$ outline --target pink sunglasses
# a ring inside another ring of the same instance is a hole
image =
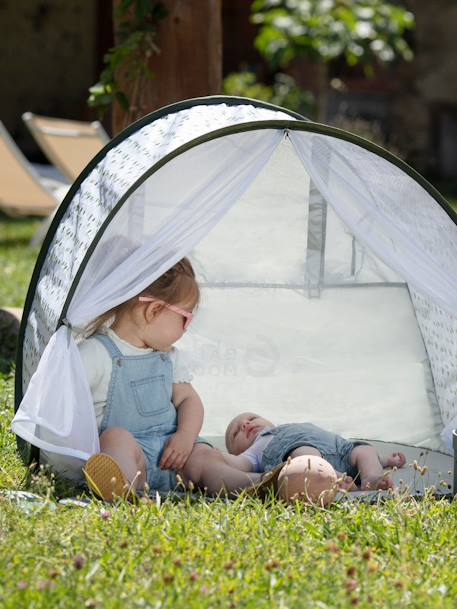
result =
[[[145,296],[140,296],[138,301],[147,302],[156,302],[163,305],[170,310],[184,317],[185,319],[184,327],[184,331],[186,331],[191,322],[193,318],[193,313],[189,312],[174,305],[172,305],[162,300],[151,297]]]

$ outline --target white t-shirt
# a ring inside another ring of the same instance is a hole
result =
[[[78,346],[86,372],[93,400],[98,429],[100,427],[106,407],[106,402],[112,370],[112,359],[104,345],[93,336],[81,342]],[[190,383],[193,378],[182,354],[173,346],[169,354],[173,368],[173,383]],[[108,328],[104,332],[116,345],[124,356],[136,356],[151,353],[154,349],[137,347],[120,338],[113,330]]]
[[[252,472],[263,472],[262,463],[262,459],[263,453],[266,447],[274,437],[270,434],[266,435],[259,435],[273,428],[269,427],[262,429],[262,430],[257,437],[254,442],[247,450],[240,454],[240,456],[245,457],[252,463]]]

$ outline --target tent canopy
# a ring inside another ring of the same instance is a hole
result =
[[[304,120],[288,111],[251,100],[215,97],[176,104],[142,119],[106,146],[75,182],[53,223],[38,260],[26,302],[17,368],[15,432],[22,438],[47,451],[85,459],[99,448],[90,395],[76,344],[90,320],[139,292],[186,254],[191,258],[202,288],[202,303],[192,327],[178,345],[189,355],[195,387],[205,403],[204,434],[221,437],[230,418],[243,410],[255,410],[279,423],[306,419],[348,436],[398,442],[439,450],[450,450],[449,435],[457,420],[457,220],[441,196],[416,172],[384,150],[352,134]]]

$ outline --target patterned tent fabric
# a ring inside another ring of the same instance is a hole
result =
[[[417,318],[424,340],[433,375],[434,385],[444,427],[442,434],[443,442],[450,448],[452,444],[452,431],[457,428],[457,316],[452,315],[413,290],[410,290]]]

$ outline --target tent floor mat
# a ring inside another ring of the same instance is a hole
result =
[[[404,467],[391,472],[391,476],[400,493],[404,492],[411,495],[421,495],[428,489],[434,488],[439,495],[448,493],[452,490],[453,482],[454,460],[452,456],[436,451],[402,444],[376,441],[369,441],[381,456],[396,452],[403,452],[406,457],[406,463]],[[361,495],[361,492],[355,492],[350,495]]]

